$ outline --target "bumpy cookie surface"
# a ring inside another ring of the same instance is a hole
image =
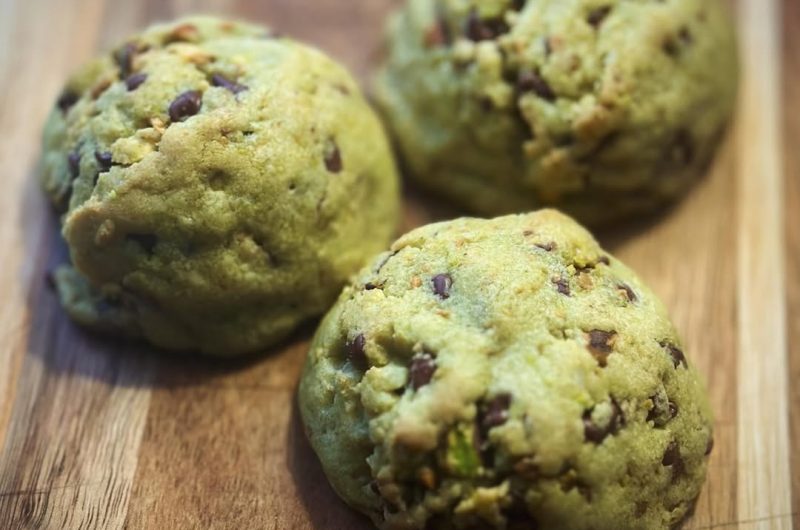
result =
[[[69,81],[48,120],[44,135],[43,180],[46,191],[65,213],[62,226],[75,268],[59,270],[57,278],[64,305],[75,319],[87,325],[141,335],[162,347],[201,350],[209,354],[230,355],[260,349],[286,336],[300,321],[329,309],[347,278],[390,241],[398,213],[398,178],[383,129],[348,72],[321,53],[290,40],[271,36],[265,28],[209,18],[193,18],[153,27],[87,65]]]
[[[514,213],[553,204],[584,221],[595,224],[649,212],[685,192],[707,166],[731,113],[736,93],[736,52],[732,23],[719,0],[409,0],[405,8],[390,21],[389,57],[377,80],[376,92],[406,163],[420,184],[482,214]]]
[[[349,285],[316,334],[299,390],[300,407],[309,437],[334,488],[348,503],[369,515],[381,529],[471,528],[580,530],[665,529],[678,524],[689,513],[703,483],[712,442],[712,421],[706,394],[695,369],[687,363],[675,331],[658,299],[629,269],[603,251],[588,233],[565,215],[545,209],[537,213],[486,220],[464,219],[425,226],[402,237]]]

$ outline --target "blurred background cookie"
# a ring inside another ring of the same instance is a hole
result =
[[[626,0],[499,0],[495,1],[412,0],[390,21],[389,55],[377,79],[376,93],[410,174],[422,186],[477,213],[489,215],[526,211],[546,205],[557,206],[587,223],[598,224],[649,213],[684,193],[705,171],[730,119],[737,90],[736,44],[732,22],[720,0],[674,0],[667,2],[637,2]]]

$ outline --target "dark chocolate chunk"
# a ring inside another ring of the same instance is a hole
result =
[[[193,90],[189,90],[179,95],[170,105],[168,111],[170,119],[175,122],[194,115],[198,113],[202,105],[202,95],[199,91]]]
[[[60,95],[57,100],[56,104],[61,111],[66,114],[71,107],[75,105],[79,99],[80,96],[74,92],[66,88]]]
[[[353,366],[361,370],[365,370],[367,367],[367,360],[365,350],[365,336],[362,334],[358,334],[352,341],[348,341],[345,346],[347,357]]]
[[[545,243],[538,243],[535,245],[539,248],[548,252],[554,251],[557,247],[557,246],[555,242],[549,242]]]
[[[570,286],[568,281],[563,278],[557,278],[552,280],[557,289],[559,293],[566,296],[570,296],[571,291],[570,290]]]
[[[157,243],[159,238],[154,234],[127,234],[126,239],[134,242],[138,244],[147,254],[152,254]]]
[[[606,437],[616,434],[625,423],[624,417],[621,409],[616,401],[612,399],[612,414],[607,425],[602,427],[594,423],[592,419],[592,410],[585,411],[583,416],[584,432],[585,439],[595,444],[601,444]]]
[[[495,39],[498,36],[508,32],[508,25],[500,18],[482,19],[474,8],[470,13],[467,19],[465,35],[471,40],[476,42]]]
[[[662,458],[662,466],[672,466],[678,462],[679,462],[681,458],[678,444],[672,440],[667,447]]]
[[[682,350],[678,348],[674,345],[665,341],[660,343],[661,348],[665,348],[672,358],[674,366],[677,369],[681,365],[688,369],[688,364],[684,354]]]
[[[77,149],[69,153],[68,158],[68,164],[70,175],[73,180],[79,176],[81,156],[79,151]]]
[[[133,74],[127,77],[125,81],[126,87],[128,91],[134,91],[147,80],[148,74],[141,72],[139,73]]]
[[[638,298],[635,293],[630,286],[624,283],[619,283],[617,288],[625,293],[625,295],[629,302],[637,302]]]
[[[673,58],[677,58],[680,52],[678,44],[674,38],[670,37],[665,39],[662,43],[662,51],[669,56]]]
[[[115,60],[120,70],[120,78],[127,78],[132,72],[133,60],[139,49],[138,43],[133,42],[129,42],[125,44],[114,53]]]
[[[417,390],[430,382],[436,370],[436,364],[434,359],[429,353],[423,353],[413,356],[409,371],[410,382],[413,389]]]
[[[588,23],[595,28],[597,28],[600,26],[611,11],[611,6],[603,6],[593,10],[588,14],[587,19]]]
[[[556,99],[556,95],[548,83],[537,72],[531,71],[523,71],[519,73],[516,86],[519,93],[522,94],[531,92],[543,99],[551,102]]]
[[[693,43],[693,37],[689,29],[684,25],[680,30],[678,34],[679,38],[684,44],[689,45]]]
[[[709,456],[712,452],[714,447],[714,439],[712,435],[708,440],[705,452],[705,456]]]
[[[664,427],[668,421],[674,419],[677,415],[679,410],[677,405],[674,401],[670,400],[665,404],[663,402],[658,400],[656,396],[651,396],[650,399],[654,405],[652,409],[648,413],[646,421],[653,421],[656,427]]]
[[[610,265],[610,258],[607,256],[601,256],[598,260],[598,264]]]
[[[605,331],[596,329],[590,331],[588,334],[588,348],[590,352],[596,359],[601,367],[605,367],[607,364],[607,358],[613,351],[613,345],[618,333],[614,331]]]
[[[338,146],[335,142],[331,142],[332,144],[332,148],[325,156],[324,160],[326,168],[329,172],[336,173],[341,172],[343,168],[343,164],[340,151]]]
[[[481,423],[484,428],[489,429],[502,425],[508,420],[509,416],[508,411],[510,407],[512,396],[507,393],[502,393],[497,395],[486,403],[485,405]]]
[[[515,11],[520,11],[525,7],[527,0],[512,0],[512,5]]]
[[[668,402],[669,416],[670,419],[674,419],[677,415],[679,410],[677,404],[673,401],[669,400],[671,401]]]
[[[100,173],[109,171],[113,164],[112,152],[105,152],[95,151],[95,158],[98,164],[98,170]]]
[[[235,94],[248,90],[247,86],[228,79],[220,74],[216,73],[211,76],[211,84],[216,87],[221,87],[226,89]]]
[[[382,286],[378,284],[371,282],[367,282],[364,287],[365,290],[371,290],[380,289]]]
[[[694,161],[695,153],[694,142],[691,134],[688,130],[682,129],[677,132],[673,142],[673,146],[672,150],[673,158],[684,165],[689,165]]]
[[[432,278],[432,284],[434,293],[442,299],[446,299],[449,298],[449,292],[453,282],[451,276],[448,274],[438,274]]]

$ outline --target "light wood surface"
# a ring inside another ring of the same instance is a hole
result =
[[[293,393],[313,326],[300,331],[287,345],[254,359],[227,363],[161,354],[139,344],[120,344],[88,335],[68,322],[44,281],[45,270],[65,257],[53,216],[36,186],[40,127],[67,73],[96,52],[150,21],[198,11],[234,14],[264,22],[330,51],[365,80],[380,51],[381,20],[398,0],[0,0],[0,175],[3,187],[0,205],[0,528],[95,529],[369,529],[370,524],[340,503],[327,484],[299,426]],[[716,445],[703,495],[687,528],[800,529],[800,273],[800,9],[797,0],[737,0],[744,70],[740,113],[715,166],[689,197],[661,217],[637,226],[597,234],[606,246],[639,272],[666,302],[694,360],[707,379],[716,415]],[[405,229],[452,213],[416,195],[408,201]]]

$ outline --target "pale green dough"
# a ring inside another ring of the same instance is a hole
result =
[[[333,487],[349,504],[369,515],[380,529],[656,530],[674,528],[687,516],[701,490],[712,445],[712,419],[706,393],[695,368],[685,360],[678,337],[661,302],[627,267],[603,251],[589,233],[569,218],[551,209],[488,220],[462,219],[425,226],[403,236],[358,275],[326,317],[314,339],[299,389],[299,405],[309,438]]]
[[[730,119],[738,84],[735,34],[730,16],[721,0],[410,0],[390,21],[387,59],[377,78],[376,95],[411,174],[419,184],[484,216],[527,211],[546,205],[556,206],[585,222],[599,224],[650,213],[686,192],[706,169]]]
[[[302,321],[329,309],[347,278],[390,241],[399,213],[398,178],[384,130],[349,73],[322,53],[288,39],[273,37],[266,28],[207,17],[195,17],[152,27],[90,63],[69,80],[45,127],[42,181],[47,192],[64,214],[63,230],[75,269],[64,269],[55,276],[67,311],[81,324],[144,338],[161,347],[230,356],[260,350],[285,337]]]

